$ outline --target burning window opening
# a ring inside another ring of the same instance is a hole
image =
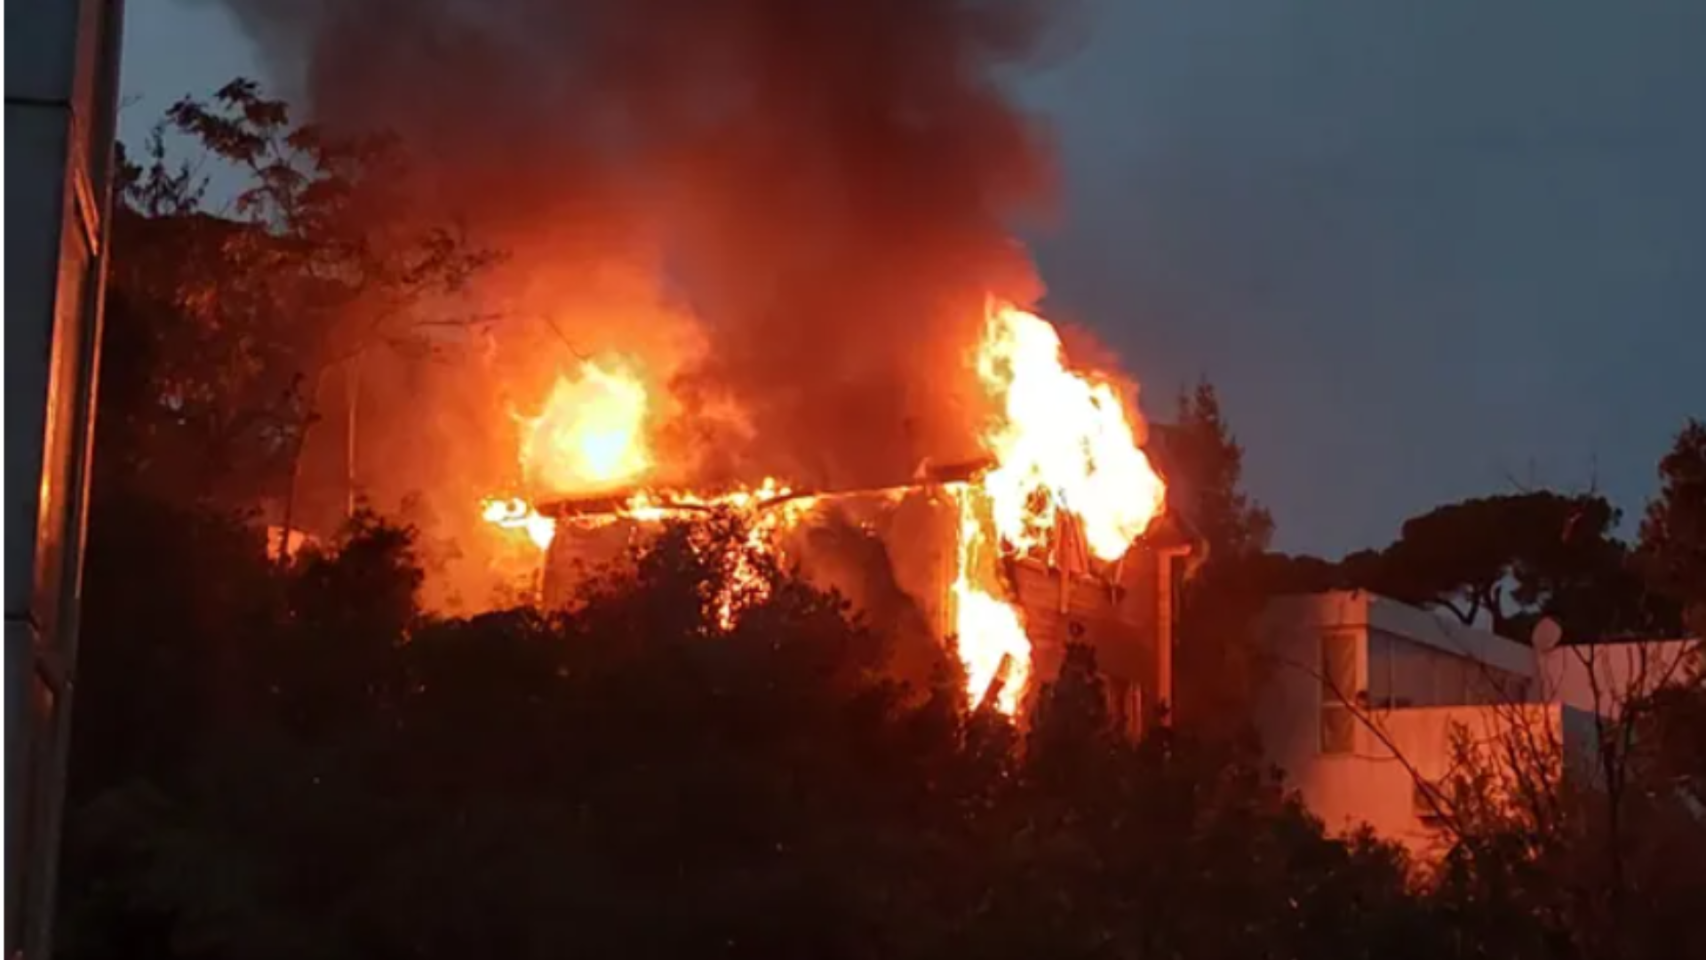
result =
[[[779,535],[794,529],[816,508],[854,500],[895,501],[921,493],[950,500],[955,512],[952,570],[929,600],[943,609],[942,639],[954,638],[973,705],[989,704],[1011,716],[1019,712],[1036,670],[1033,636],[1014,563],[1040,568],[1059,578],[1058,616],[1068,613],[1072,577],[1083,577],[1105,586],[1109,602],[1117,604],[1126,554],[1164,511],[1165,485],[1140,447],[1133,419],[1113,379],[1069,367],[1059,334],[1047,319],[992,300],[971,361],[996,413],[979,438],[985,457],[946,465],[922,464],[910,480],[854,489],[797,489],[776,479],[712,493],[662,489],[648,483],[657,460],[647,441],[649,401],[643,379],[630,364],[584,360],[576,375],[558,377],[539,415],[520,418],[519,466],[527,487],[548,494],[536,502],[522,496],[487,499],[483,518],[498,527],[521,531],[548,556],[565,530],[593,530],[616,523],[653,524],[731,510],[746,520],[748,534],[730,576],[735,596],[715,598],[717,619],[725,629],[733,625],[744,603],[760,602],[764,591],[747,590],[756,558],[785,559]]]

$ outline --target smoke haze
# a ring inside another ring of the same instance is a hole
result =
[[[1026,256],[1008,238],[1012,217],[1041,209],[1050,194],[1049,153],[1038,129],[1007,98],[995,74],[1032,56],[1043,24],[1040,3],[1016,0],[225,0],[284,76],[297,76],[314,119],[338,129],[396,131],[427,164],[431,203],[510,256],[486,290],[518,318],[549,317],[577,351],[638,353],[688,415],[730,405],[743,412],[736,430],[711,415],[678,418],[693,429],[664,431],[665,459],[698,463],[699,479],[776,474],[803,484],[875,484],[906,475],[921,458],[969,455],[977,400],[963,352],[976,341],[986,292],[1025,301],[1037,293]],[[565,347],[540,324],[498,332],[536,367],[562,363]]]

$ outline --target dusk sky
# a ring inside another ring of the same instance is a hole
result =
[[[1205,375],[1216,384],[1247,455],[1247,487],[1276,513],[1279,548],[1332,554],[1389,541],[1403,518],[1448,500],[1542,484],[1578,491],[1595,484],[1635,517],[1654,486],[1654,466],[1686,416],[1706,417],[1706,37],[1706,4],[1696,0],[1198,0],[1103,0],[1081,4],[1070,57],[1024,86],[1026,97],[1055,124],[1063,156],[1064,214],[1035,244],[1056,315],[1100,330],[1144,385],[1148,413],[1165,417],[1177,389]],[[269,78],[222,8],[205,0],[129,0],[122,133],[135,141],[178,95],[208,92],[237,74]]]

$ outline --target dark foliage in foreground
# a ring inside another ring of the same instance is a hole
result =
[[[1547,817],[1497,811],[1463,825],[1441,871],[1428,877],[1369,837],[1330,838],[1238,737],[1198,739],[1192,722],[1132,744],[1113,730],[1093,660],[1075,651],[1021,733],[1001,717],[966,710],[952,670],[927,690],[900,686],[886,672],[887,642],[838,601],[782,570],[762,567],[742,589],[747,611],[728,629],[717,615],[743,531],[727,517],[676,529],[591,584],[572,610],[549,614],[525,608],[448,621],[422,613],[412,531],[360,515],[337,542],[278,565],[248,519],[140,492],[120,474],[105,475],[93,511],[61,902],[61,947],[68,960],[623,956],[1012,957],[1643,957],[1706,948],[1691,914],[1706,837],[1698,817],[1700,684],[1674,690],[1644,713],[1655,755],[1619,819],[1560,795]]]
[[[1383,847],[1327,839],[1258,763],[1160,735],[1134,746],[1112,734],[1093,662],[1077,656],[1043,702],[1026,742],[1001,718],[964,712],[951,675],[935,691],[906,690],[883,678],[883,642],[831,598],[776,570],[764,571],[765,598],[724,631],[703,587],[721,577],[714,547],[731,531],[678,530],[591,588],[579,608],[558,616],[521,609],[448,622],[419,615],[408,532],[365,518],[335,547],[278,571],[239,523],[140,499],[101,502],[90,570],[91,618],[65,867],[63,947],[68,957],[803,956],[1396,956],[1420,943],[1424,907],[1406,894],[1401,862]]]
[[[1596,902],[1596,874],[1567,836],[1505,817],[1466,835],[1436,883],[1421,884],[1398,853],[1367,838],[1328,838],[1254,756],[1165,732],[1134,745],[1113,732],[1093,660],[1075,651],[1023,735],[998,716],[965,712],[953,675],[931,690],[907,690],[884,677],[884,643],[836,600],[775,569],[762,570],[755,603],[731,630],[719,626],[720,549],[742,536],[734,527],[679,528],[591,586],[576,609],[557,615],[522,608],[456,621],[421,615],[409,532],[362,517],[339,542],[280,571],[240,522],[120,496],[100,503],[90,569],[90,618],[64,870],[62,948],[72,960],[167,958],[558,956],[1081,957],[1533,957],[1647,954],[1684,927],[1664,922],[1691,872],[1655,861],[1632,881],[1646,925],[1584,939],[1568,904]]]

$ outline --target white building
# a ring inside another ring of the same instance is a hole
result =
[[[1457,730],[1477,744],[1496,745],[1512,734],[1563,746],[1563,776],[1589,774],[1600,718],[1615,718],[1629,697],[1677,676],[1693,643],[1679,640],[1593,646],[1559,646],[1555,626],[1543,624],[1532,647],[1463,625],[1452,616],[1430,612],[1364,592],[1344,591],[1277,599],[1263,612],[1257,634],[1274,667],[1259,699],[1255,718],[1271,759],[1282,767],[1309,807],[1334,830],[1368,823],[1380,834],[1424,855],[1437,846],[1436,806],[1424,785],[1444,781],[1453,771]]]

